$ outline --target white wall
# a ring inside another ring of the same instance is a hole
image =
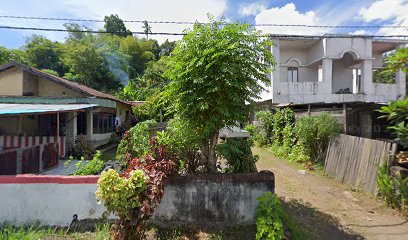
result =
[[[14,224],[27,224],[39,222],[42,225],[50,225],[69,226],[72,220],[73,215],[77,214],[79,219],[96,219],[100,217],[105,210],[104,206],[96,204],[95,192],[97,188],[97,184],[57,184],[0,184],[0,223],[5,221]]]

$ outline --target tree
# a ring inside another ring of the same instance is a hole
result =
[[[53,42],[46,38],[42,36],[37,35],[33,35],[29,38],[28,38],[26,43],[23,47],[26,53],[27,59],[34,67],[41,69],[48,69],[53,70],[59,73],[59,74],[63,74],[63,65],[60,60],[61,50],[61,44],[57,42]]]
[[[151,28],[151,27],[148,23],[147,21],[143,21],[143,26],[141,27],[145,30],[142,31],[145,33],[147,40],[149,35],[150,34],[152,33]]]
[[[27,63],[27,57],[25,51],[18,49],[12,49],[10,50],[4,47],[0,47],[0,64],[4,64],[13,60],[24,63]]]
[[[407,72],[408,70],[408,48],[402,48],[400,49],[399,49],[394,53],[390,55],[386,62],[387,67],[386,70],[395,72],[401,69],[402,71]]]
[[[176,45],[176,42],[175,41],[171,42],[166,39],[166,41],[160,45],[160,56],[169,56],[170,54],[174,49]]]
[[[114,34],[112,35],[117,35],[122,37],[131,36],[132,34],[130,30],[128,30],[124,24],[123,20],[119,18],[117,14],[113,15],[113,14],[109,16],[105,16],[104,20],[105,24],[104,25],[105,31]]]
[[[168,75],[172,80],[165,94],[173,100],[173,107],[183,120],[187,121],[201,138],[202,142],[201,147],[202,161],[207,165],[207,171],[216,172],[216,157],[215,148],[221,128],[234,125],[238,122],[246,119],[249,108],[247,104],[253,102],[264,89],[260,83],[268,85],[270,81],[266,75],[274,64],[274,60],[270,50],[271,43],[267,38],[248,24],[234,23],[228,23],[224,20],[214,21],[210,16],[210,22],[206,24],[196,23],[192,30],[188,31],[169,58],[170,68]]]

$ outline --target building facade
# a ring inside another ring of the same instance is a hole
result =
[[[6,159],[1,163],[0,172],[33,173],[40,172],[56,164],[54,156],[51,164],[43,161],[43,149],[55,148],[59,157],[68,156],[71,152],[75,139],[81,136],[89,139],[94,147],[107,144],[115,133],[115,119],[119,119],[122,126],[129,127],[132,112],[131,108],[133,104],[85,86],[44,72],[17,62],[11,62],[0,66],[0,153],[8,153],[7,158],[9,162],[5,165]],[[24,154],[29,155],[26,159],[37,159],[35,163],[27,163],[18,160],[24,159]],[[23,157],[15,156],[10,152],[15,152]]]

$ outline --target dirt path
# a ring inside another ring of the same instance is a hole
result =
[[[258,170],[269,170],[274,172],[276,181],[276,193],[285,200],[285,207],[292,216],[302,225],[298,227],[305,229],[311,235],[311,239],[389,239],[396,240],[401,239],[408,240],[408,219],[401,216],[395,211],[386,207],[382,202],[373,197],[357,191],[353,191],[352,187],[345,186],[328,177],[310,172],[305,174],[297,173],[299,169],[286,161],[275,158],[271,153],[264,149],[258,148],[254,148],[253,153],[259,155],[260,158],[257,164]]]

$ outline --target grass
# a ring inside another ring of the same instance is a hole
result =
[[[0,240],[44,240],[42,239],[57,240],[61,239],[68,240],[106,240],[110,239],[109,231],[110,225],[108,224],[98,224],[95,231],[91,232],[85,232],[81,233],[77,232],[71,232],[66,229],[60,228],[41,227],[35,226],[26,227],[20,226],[14,226],[6,225],[0,226]]]

